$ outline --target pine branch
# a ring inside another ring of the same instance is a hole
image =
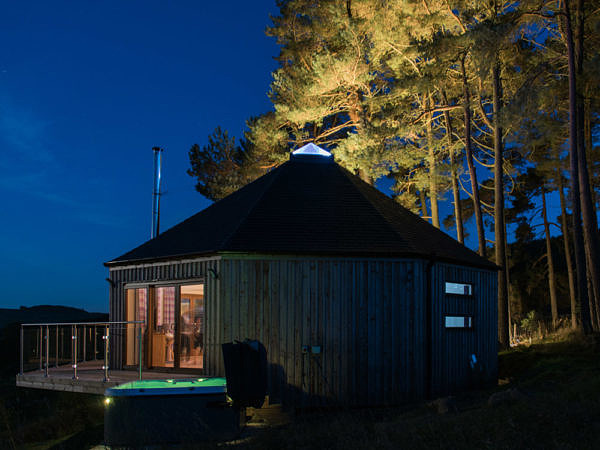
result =
[[[443,106],[432,108],[427,109],[422,111],[416,118],[412,120],[410,124],[413,125],[417,124],[421,119],[424,116],[430,113],[449,111],[450,111],[463,108],[463,105],[455,105],[453,106]]]

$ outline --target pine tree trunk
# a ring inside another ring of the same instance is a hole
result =
[[[472,192],[478,237],[478,250],[480,255],[484,258],[486,252],[485,237],[479,192],[476,171],[473,158],[471,134],[471,120],[470,97],[470,92],[466,75],[464,57],[461,61],[461,66],[463,83],[464,99],[464,115],[465,137],[465,148],[467,161],[471,182]]]
[[[464,244],[464,236],[462,212],[462,207],[460,201],[460,193],[458,181],[458,176],[453,146],[451,117],[448,110],[444,111],[444,115],[446,126],[446,132],[448,149],[450,162],[452,191],[454,203],[454,208],[457,236],[458,241],[462,244]],[[447,106],[448,103],[445,92],[443,94],[444,101]]]
[[[546,249],[547,253],[548,275],[552,320],[552,326],[554,330],[557,326],[558,320],[557,296],[556,287],[556,281],[553,258],[551,244],[550,228],[547,214],[546,193],[542,190],[542,204],[543,220],[545,232]]]
[[[357,169],[357,171],[356,175],[364,181],[369,184],[373,185],[373,181],[372,179],[367,173],[364,169]]]
[[[456,228],[457,232],[457,241],[464,245],[464,229],[462,213],[462,208],[460,196],[460,191],[458,181],[458,176],[455,159],[454,158],[454,152],[452,149],[450,152],[451,178],[454,208]]]
[[[591,305],[595,305],[600,294],[600,242],[598,236],[597,222],[593,205],[585,144],[585,104],[581,85],[577,91],[577,143],[579,166],[580,197],[583,222],[584,242],[592,289],[588,291]],[[577,0],[577,18],[575,50],[577,80],[583,80],[584,72],[583,64],[584,58],[584,7],[583,0]],[[594,315],[594,308],[590,308],[590,315],[593,327],[597,327]]]
[[[354,90],[349,96],[351,100],[351,105],[348,111],[348,114],[354,125],[357,133],[363,133],[363,108],[361,102],[360,95],[358,91]],[[374,179],[368,175],[368,171],[363,167],[359,167],[355,173],[364,181],[369,184],[374,185]]]
[[[586,277],[587,272],[581,220],[580,185],[580,174],[578,150],[577,98],[575,60],[572,29],[571,24],[569,0],[563,0],[562,4],[565,21],[565,34],[567,46],[569,90],[569,131],[570,151],[569,149],[572,206],[574,251],[576,275],[577,308],[580,316],[578,322],[581,326],[583,332],[587,334],[591,331],[591,327]]]
[[[572,256],[571,255],[571,248],[569,240],[569,233],[567,221],[566,202],[563,189],[562,174],[558,173],[557,176],[561,209],[561,226],[565,251],[565,256],[567,267],[569,286],[571,313],[571,318],[572,328],[574,329],[578,328],[577,316],[575,276],[574,272]]]
[[[585,106],[585,142],[587,166],[588,168],[593,167],[593,147],[592,126],[591,121],[593,112],[590,99],[586,97]],[[595,221],[595,227],[598,228],[597,217],[597,195],[595,189],[593,188],[594,184],[592,171],[589,172],[589,183],[592,188],[591,190],[592,204],[594,211],[593,217]]]
[[[424,190],[420,188],[419,193],[421,205],[422,217],[426,219],[429,215],[427,207],[426,195]]]
[[[426,131],[428,150],[429,178],[429,192],[432,223],[436,228],[440,228],[438,196],[437,164],[436,163],[433,132],[432,127],[433,117],[433,113],[428,113],[427,118]],[[434,106],[430,94],[427,94],[425,105],[426,109],[430,109]]]
[[[512,341],[514,338],[512,331],[512,314],[511,303],[510,301],[512,297],[511,294],[510,266],[509,255],[509,249],[508,244],[505,238],[505,268],[508,297],[508,317],[509,335]],[[505,232],[506,237],[506,217],[504,220]]]
[[[499,117],[502,99],[500,79],[500,68],[498,64],[495,64],[492,70],[493,86],[493,99],[494,151],[495,155],[494,174],[495,185],[494,192],[494,206],[495,238],[496,264],[502,268],[498,273],[498,326],[499,340],[501,347],[505,348],[509,347],[508,294],[507,278],[506,273],[506,258],[505,253],[506,243],[504,217],[504,194],[503,171],[503,154],[502,129],[500,125]]]
[[[578,154],[579,158],[581,195],[580,196],[583,221],[584,241],[588,273],[588,284],[591,289],[588,289],[588,293],[590,306],[590,315],[592,327],[596,330],[598,329],[598,321],[596,313],[598,302],[600,295],[600,242],[598,236],[598,231],[596,213],[593,203],[593,199],[590,184],[590,176],[588,170],[588,161],[585,142],[585,125],[584,102],[582,96],[578,94],[578,123],[582,125],[578,127]]]
[[[588,300],[590,313],[590,318],[592,329],[596,331],[598,330],[598,314],[595,302],[594,288],[593,287],[592,278],[593,276],[590,270],[591,264],[592,264],[589,252],[586,247],[586,258],[588,271],[587,274]]]

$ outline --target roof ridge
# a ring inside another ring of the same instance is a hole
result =
[[[388,196],[383,193],[373,186],[363,180],[339,164],[335,165],[344,172],[346,172],[350,181],[357,189],[361,196],[375,211],[391,231],[402,241],[415,252],[419,251],[417,250],[409,240],[405,239],[399,231],[393,226],[385,215],[380,210],[362,191],[357,184],[357,182],[360,184],[364,184],[365,186],[374,190],[378,193],[385,196],[389,198]]]
[[[275,180],[279,178],[282,171],[280,170],[274,170],[264,175],[272,174],[271,180],[265,185],[262,192],[256,198],[253,204],[246,210],[246,214],[236,227],[232,230],[230,234],[223,238],[220,247],[223,248],[227,248],[227,245],[235,235],[242,226],[248,219],[254,209],[260,202]],[[276,168],[279,169],[287,165],[287,161],[279,166]]]

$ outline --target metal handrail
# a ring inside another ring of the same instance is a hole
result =
[[[112,321],[108,322],[60,322],[38,323],[29,323],[21,324],[22,327],[29,326],[56,326],[85,325],[107,325],[130,324],[143,324],[145,321]]]
[[[20,333],[20,375],[24,375],[24,333],[25,327],[39,327],[38,354],[39,352],[39,369],[44,371],[44,377],[49,377],[48,371],[50,363],[50,327],[56,327],[56,334],[55,338],[56,342],[56,368],[58,364],[59,335],[58,331],[59,327],[71,326],[71,351],[73,374],[72,379],[77,381],[78,377],[77,371],[78,355],[78,327],[83,327],[83,360],[86,361],[86,327],[94,327],[94,360],[97,360],[97,327],[104,327],[104,333],[102,337],[104,342],[103,369],[104,374],[103,381],[109,381],[109,359],[110,337],[110,327],[116,325],[143,325],[144,321],[107,321],[103,322],[65,322],[43,323],[31,323],[21,324]],[[138,363],[139,380],[142,380],[142,326],[137,327],[138,351],[139,356]]]

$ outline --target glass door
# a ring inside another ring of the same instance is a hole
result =
[[[150,368],[191,369],[204,369],[204,330],[205,308],[204,283],[172,286],[161,286],[126,289],[126,308],[125,315],[127,321],[143,321],[141,325],[127,325],[125,340],[125,366],[135,366],[139,365],[140,349],[139,333],[141,328],[143,358],[144,366]]]
[[[172,286],[167,287],[155,287],[152,302],[150,333],[151,363],[151,367],[175,367],[175,342],[177,330],[176,323],[176,297],[175,299],[176,288]]]
[[[139,364],[139,352],[140,346],[139,335],[139,329],[141,326],[141,333],[142,341],[145,337],[146,333],[147,309],[147,288],[139,288],[135,289],[126,289],[127,298],[126,321],[143,321],[143,324],[128,324],[126,327],[126,359],[125,364],[130,366]]]
[[[181,285],[180,290],[179,339],[179,368],[203,368],[204,334],[204,284],[196,284],[194,285]]]

